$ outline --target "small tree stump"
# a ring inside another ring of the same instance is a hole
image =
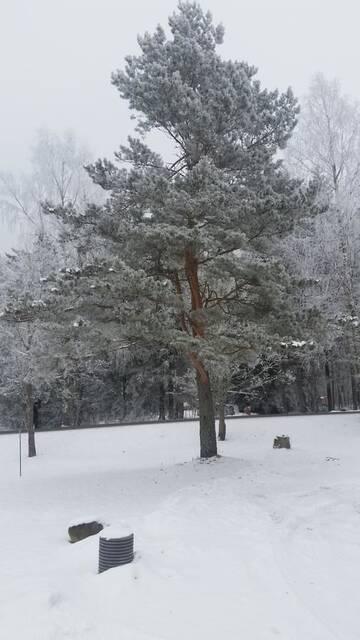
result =
[[[278,436],[274,439],[273,448],[277,449],[286,448],[284,449],[289,449],[291,448],[290,443],[290,438],[289,436],[281,435],[283,436]]]

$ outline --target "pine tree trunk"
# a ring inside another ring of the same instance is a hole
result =
[[[325,369],[326,385],[327,393],[328,411],[331,412],[334,408],[334,401],[331,382],[330,367],[329,361],[327,356],[325,363]]]
[[[78,398],[76,403],[75,406],[73,422],[73,425],[76,429],[80,426],[82,418],[82,402],[80,398]]]
[[[169,420],[173,420],[175,416],[175,412],[174,391],[174,386],[173,381],[170,377],[170,379],[168,383],[168,416]]]
[[[318,375],[319,371],[318,370],[317,364],[314,359],[310,363],[309,386],[310,403],[311,407],[311,411],[317,413],[319,410],[319,402],[318,379]]]
[[[196,379],[198,395],[200,430],[200,458],[209,458],[217,455],[217,445],[215,419],[212,392],[209,377],[205,380],[197,370],[196,375]]]
[[[181,400],[176,400],[175,409],[175,418],[178,419],[183,419],[184,417],[184,402]]]
[[[225,398],[221,396],[218,407],[219,413],[219,424],[218,437],[220,441],[225,441],[226,437],[226,432],[225,411]]]
[[[123,407],[122,414],[122,418],[124,421],[127,415],[127,377],[124,375],[122,378],[122,397]]]
[[[335,382],[335,386],[333,394],[335,399],[335,409],[339,409],[339,411],[342,407],[340,391],[339,385],[339,381],[337,379]]]
[[[299,408],[301,413],[307,413],[308,411],[307,401],[305,387],[305,377],[303,368],[301,364],[297,364],[296,381],[297,393]]]
[[[196,353],[190,351],[189,355],[196,372],[196,377],[198,396],[200,431],[200,457],[205,458],[213,457],[217,455],[217,445],[215,420],[213,399],[209,376],[205,369],[203,364],[199,359]],[[203,302],[200,284],[198,274],[198,260],[190,245],[185,251],[185,272],[191,296],[191,308],[194,313],[191,321],[193,337],[199,340],[205,340],[205,327],[201,312],[203,308]],[[182,316],[182,321],[186,331],[186,323]]]
[[[358,347],[357,332],[353,325],[351,330],[350,347],[350,358],[351,380],[352,403],[354,411],[359,409],[359,373],[358,364],[359,360],[358,355]],[[356,315],[355,309],[352,315]]]
[[[33,391],[31,383],[25,383],[25,398],[26,424],[28,435],[28,457],[35,457],[36,455],[35,437],[33,417]]]
[[[163,383],[162,381],[159,385],[159,421],[165,421],[166,417],[165,416],[165,388]]]
[[[358,387],[357,372],[356,372],[354,364],[351,364],[351,380],[352,402],[352,406],[353,410],[358,410]]]

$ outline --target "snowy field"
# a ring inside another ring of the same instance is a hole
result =
[[[228,422],[229,440],[220,446],[221,458],[205,464],[195,459],[198,450],[197,425],[193,423],[46,433],[38,434],[38,458],[24,461],[23,478],[17,478],[17,437],[5,435],[0,438],[1,523],[0,564],[0,637],[9,640],[350,640],[360,639],[359,593],[360,579],[360,419],[358,415],[233,420]],[[125,520],[135,531],[136,559],[132,564],[97,575],[98,537],[71,545],[67,540],[67,522],[83,514],[96,515],[115,525]],[[289,433],[294,448],[290,451],[271,449],[274,435]]]

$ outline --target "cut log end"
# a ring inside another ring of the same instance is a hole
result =
[[[273,444],[273,448],[276,449],[290,449],[291,447],[290,442],[290,438],[289,436],[281,435],[283,436],[279,436],[275,437]]]
[[[68,528],[69,542],[74,543],[80,541],[86,538],[97,534],[102,531],[104,527],[102,523],[97,521],[90,521],[69,526]]]

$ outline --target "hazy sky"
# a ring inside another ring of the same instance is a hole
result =
[[[124,56],[137,50],[136,35],[147,30],[152,31],[158,22],[165,25],[168,14],[173,11],[177,3],[165,0],[0,0],[0,170],[18,170],[26,167],[34,130],[45,126],[60,132],[70,128],[85,141],[96,156],[109,156],[127,136],[130,122],[126,106],[110,83],[110,72],[123,65]],[[304,93],[313,74],[318,71],[341,80],[344,90],[360,100],[359,47],[360,0],[216,0],[203,0],[202,6],[211,10],[216,21],[222,21],[225,27],[225,41],[220,50],[225,57],[244,59],[259,68],[259,77],[267,87],[285,89],[291,85],[298,96]],[[10,234],[0,227],[0,246],[8,245]]]

